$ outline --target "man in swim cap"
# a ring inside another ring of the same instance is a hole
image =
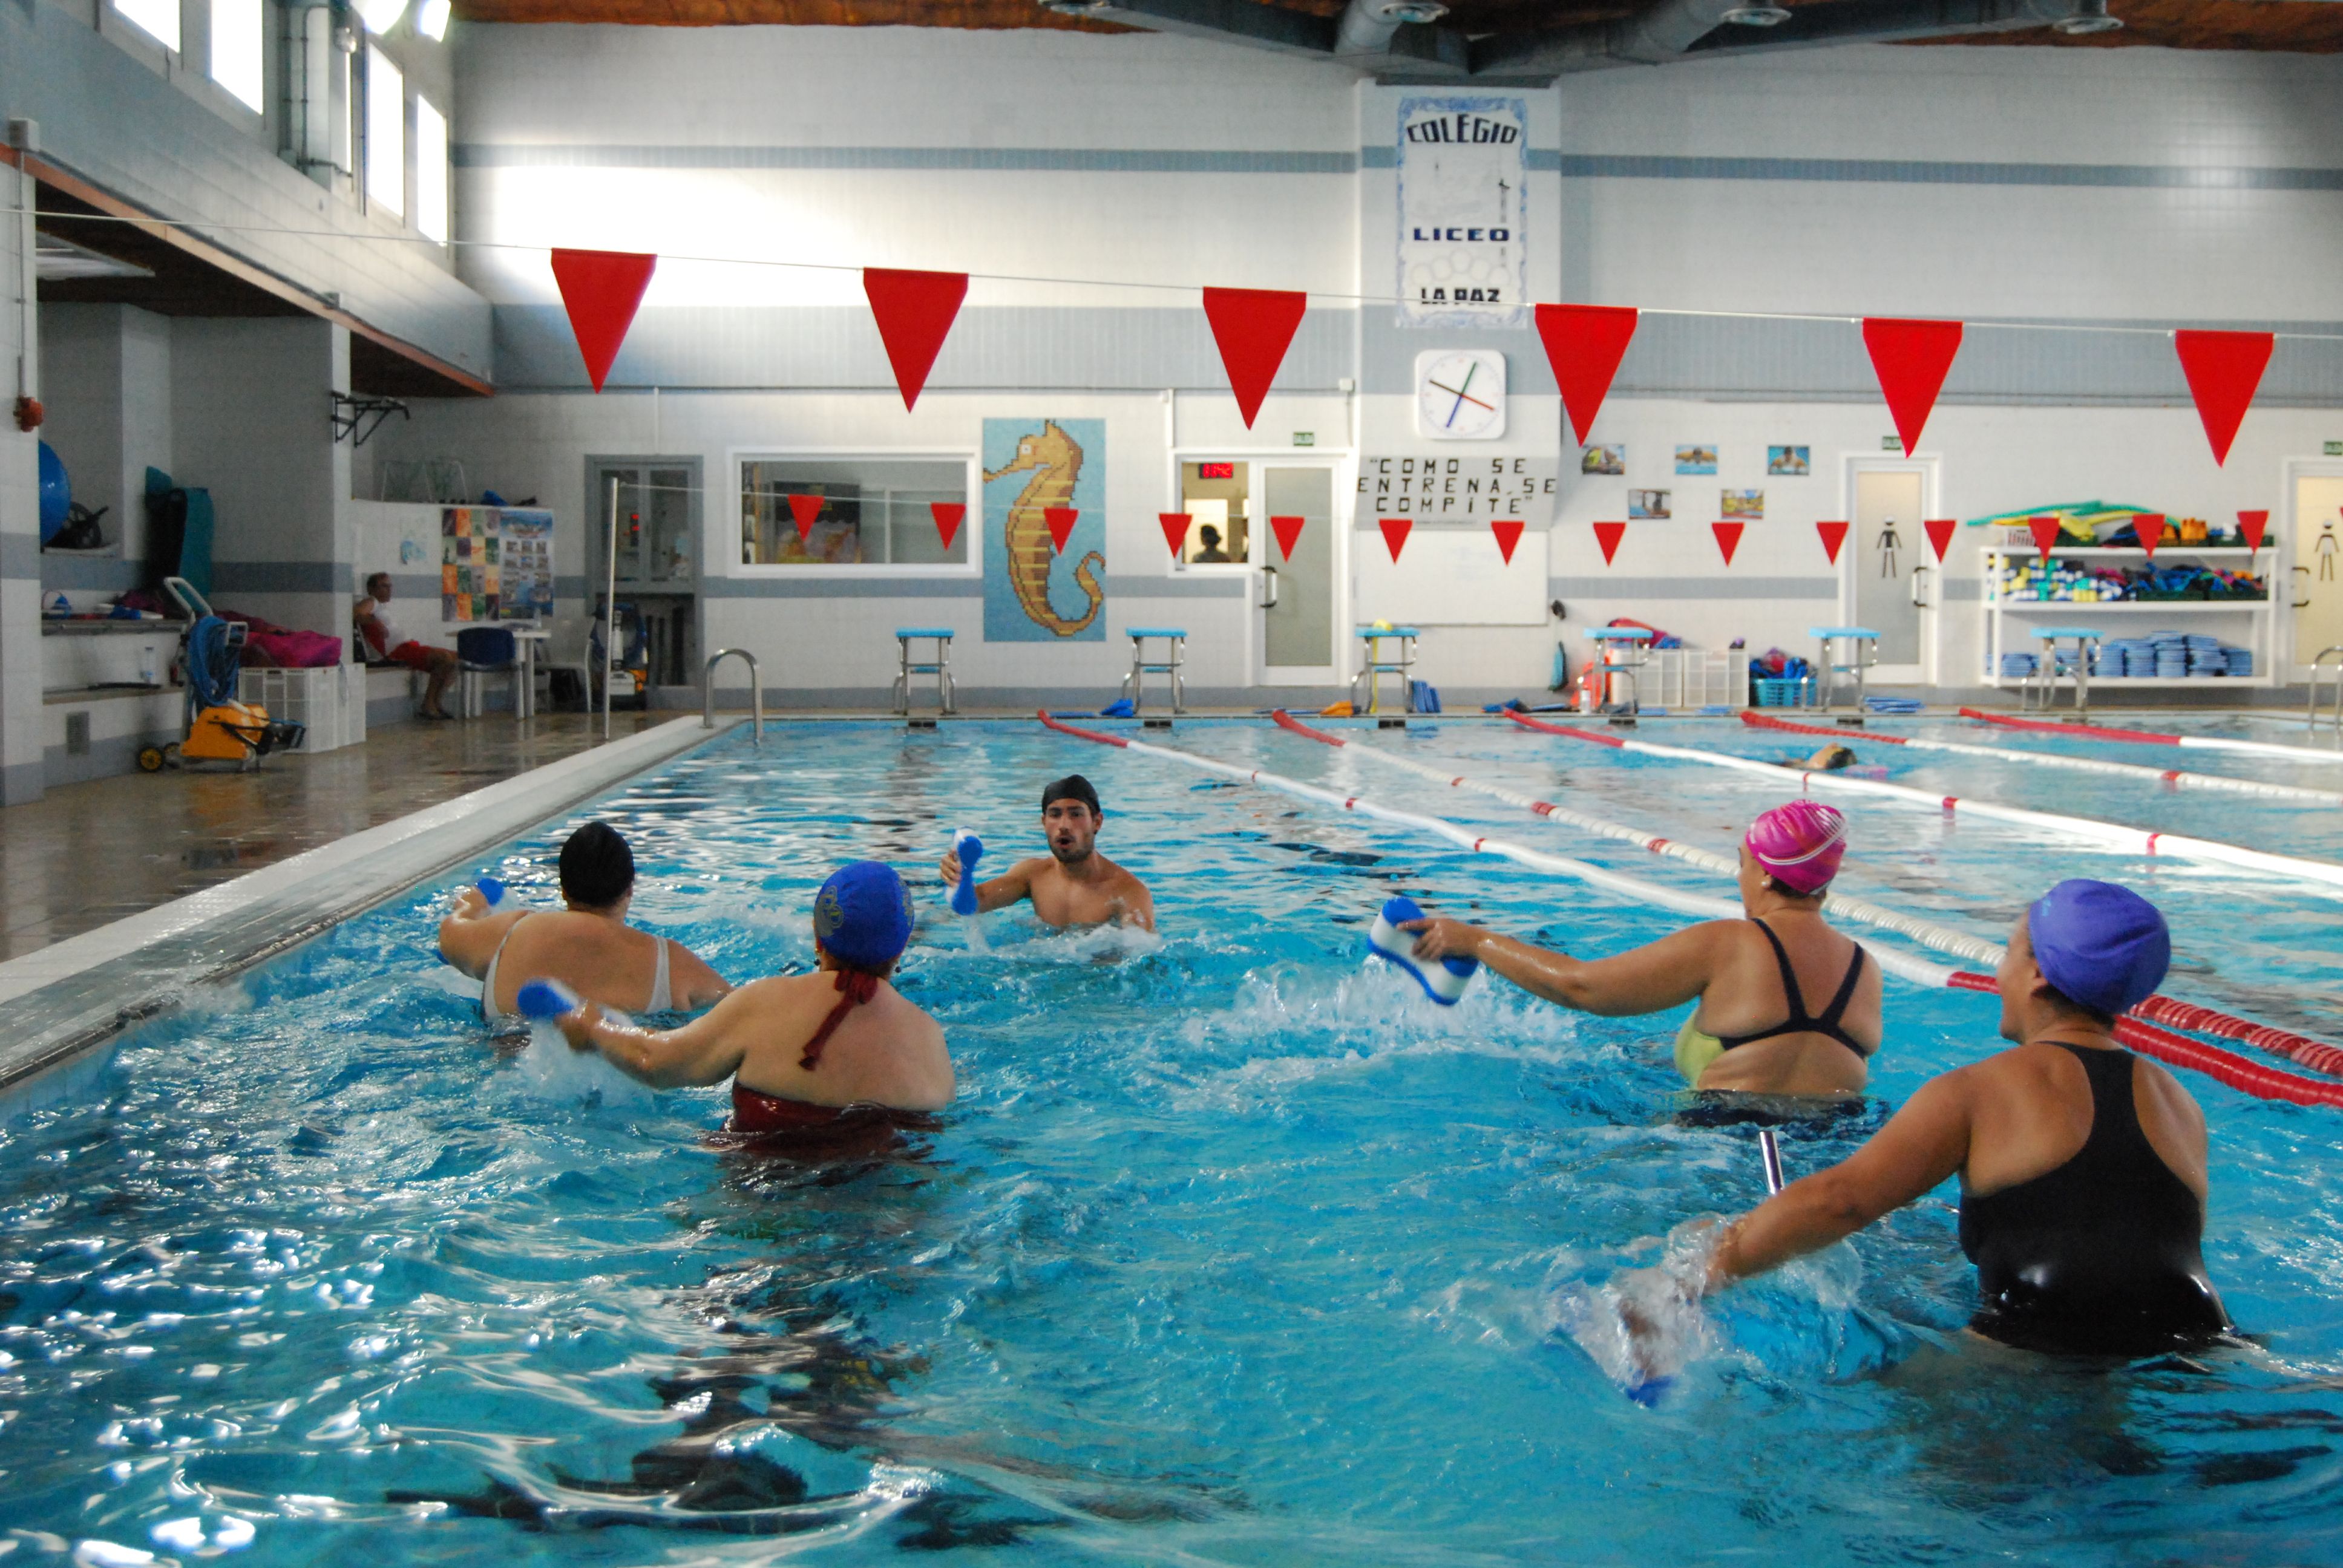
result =
[[[1528,991],[1577,1010],[1606,1016],[1641,1015],[1699,1000],[1679,1031],[1674,1055],[1687,1084],[1704,1093],[1851,1100],[1866,1087],[1868,1060],[1881,1044],[1881,974],[1857,944],[1828,925],[1822,903],[1845,854],[1847,825],[1836,809],[1801,798],[1764,813],[1749,827],[1741,849],[1739,885],[1746,920],[1705,921],[1634,950],[1597,960],[1581,960],[1452,920],[1426,919],[1401,928],[1422,933],[1414,953],[1420,963],[1454,953],[1470,955]]]
[[[649,1030],[609,1020],[590,1002],[559,1018],[558,1026],[574,1049],[597,1050],[629,1075],[658,1087],[704,1085],[732,1079],[731,1131],[754,1134],[820,1133],[866,1110],[932,1112],[949,1106],[956,1089],[953,1069],[940,1024],[894,988],[890,980],[913,928],[909,892],[894,869],[873,860],[844,866],[825,881],[814,902],[816,973],[760,979],[734,990],[699,1019],[674,1030]]]
[[[1001,876],[977,885],[980,913],[1003,908],[1030,898],[1038,919],[1055,928],[1115,922],[1153,930],[1154,916],[1151,894],[1139,878],[1096,851],[1095,841],[1104,819],[1095,789],[1084,777],[1075,773],[1048,784],[1041,794],[1041,822],[1051,856],[1020,861]],[[960,869],[956,850],[944,855],[940,867],[946,885],[957,885]]]
[[[729,990],[729,983],[683,944],[632,928],[626,921],[635,881],[635,865],[627,839],[606,823],[592,820],[577,829],[564,843],[558,860],[563,911],[507,908],[492,911],[478,887],[462,889],[439,930],[439,951],[450,965],[482,980],[481,1012],[490,1022],[511,1017],[518,987],[530,977],[557,979],[587,999],[633,1011],[691,1010],[709,1005]]]
[[[1960,1175],[1959,1241],[1977,1269],[1982,1306],[1971,1327],[2021,1348],[2137,1357],[2208,1340],[2227,1329],[2227,1312],[2204,1268],[2200,1247],[2207,1188],[2207,1139],[2201,1110],[2167,1070],[2117,1046],[2114,1020],[2155,992],[2169,964],[2170,940],[2162,915],[2138,895],[2111,883],[2077,879],[2060,883],[2019,918],[1996,976],[2001,997],[2000,1032],[2015,1048],[1932,1079],[1862,1148],[1843,1163],[1795,1181],[1765,1204],[1720,1228],[1702,1275],[1678,1288],[1687,1300],[1827,1246]]]

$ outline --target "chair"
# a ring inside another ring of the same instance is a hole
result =
[[[458,692],[459,712],[467,719],[479,717],[484,709],[484,686],[488,678],[499,675],[508,679],[515,713],[525,714],[528,706],[521,688],[524,676],[516,638],[509,629],[500,627],[477,627],[459,629],[457,638],[459,664]]]
[[[1132,643],[1132,663],[1131,672],[1123,680],[1121,690],[1132,701],[1134,712],[1143,706],[1143,676],[1149,673],[1165,673],[1169,678],[1173,714],[1184,713],[1184,683],[1183,677],[1184,644],[1188,632],[1183,628],[1130,628],[1127,632]],[[1148,638],[1162,639],[1166,644],[1165,658],[1151,663],[1145,658],[1145,645]]]
[[[898,628],[894,634],[899,643],[899,671],[892,687],[894,711],[907,717],[910,713],[909,681],[914,675],[931,674],[936,677],[939,711],[946,715],[956,713],[956,691],[949,668],[950,646],[956,633],[950,628]],[[932,661],[915,661],[910,647],[912,640],[934,639],[936,652]]]

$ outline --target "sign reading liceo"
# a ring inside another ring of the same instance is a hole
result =
[[[1404,325],[1515,327],[1526,324],[1525,194],[1526,100],[1516,97],[1485,95],[1404,96],[1400,102],[1397,147],[1398,275],[1401,321]]]

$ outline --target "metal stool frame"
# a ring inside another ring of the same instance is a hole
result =
[[[950,646],[955,635],[953,628],[897,628],[894,634],[899,643],[899,670],[892,686],[893,711],[908,718],[910,712],[909,680],[914,676],[930,674],[936,676],[939,712],[948,715],[956,714],[956,689],[949,667]],[[937,652],[933,661],[914,660],[909,646],[914,639],[934,639]]]

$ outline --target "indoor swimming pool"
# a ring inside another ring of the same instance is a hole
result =
[[[1747,1130],[1686,1127],[1668,1047],[1682,1013],[1610,1020],[1563,1012],[1486,977],[1452,1010],[1361,956],[1366,921],[1394,893],[1588,956],[1654,940],[1683,917],[1383,823],[1022,723],[804,723],[726,735],[125,1035],[85,1093],[0,1121],[0,1484],[15,1561],[653,1563],[895,1560],[903,1550],[1081,1563],[1954,1563],[2049,1553],[2066,1564],[2343,1563],[2343,1218],[2329,1197],[2339,1112],[2264,1101],[2184,1073],[2212,1129],[2206,1261],[2247,1342],[2117,1369],[2029,1357],[1966,1335],[1976,1279],[1956,1244],[1950,1185],[1845,1245],[1714,1301],[1709,1344],[1653,1408],[1626,1400],[1568,1332],[1589,1292],[1691,1216],[1747,1208],[1765,1190]],[[650,1092],[541,1035],[496,1043],[433,938],[448,888],[490,872],[549,902],[556,846],[588,816],[627,832],[641,869],[631,918],[692,946],[732,980],[811,967],[811,893],[842,860],[884,858],[911,879],[920,917],[899,983],[945,1024],[960,1080],[954,1109],[893,1148],[795,1162],[710,1145],[722,1091]],[[1855,829],[1839,890],[1993,940],[2054,879],[2097,875],[2147,891],[2173,925],[2171,995],[2343,1041],[2343,889],[2179,859],[2107,852],[2029,827],[1828,794]],[[1326,722],[1345,738],[1718,852],[1797,784],[1636,755],[1472,719],[1393,731]],[[1861,764],[1924,789],[2343,863],[2343,809],[1882,746],[1854,731]],[[1018,912],[953,918],[932,867],[964,824],[1005,861],[1040,851],[1039,786],[1072,769],[1092,779],[1109,813],[1099,847],[1151,883],[1161,933],[1049,933]],[[1722,878],[1252,721],[1185,721],[1151,742],[1397,806],[1684,890],[1730,898]],[[1996,1045],[1994,999],[1889,980],[1872,1094],[1885,1104]],[[1772,761],[1820,743],[1723,721],[1644,722],[1641,739]],[[2171,768],[2141,749],[1926,719],[1881,731]],[[2192,750],[2192,770],[2343,790],[2343,768]],[[1876,1118],[1783,1141],[1792,1177],[1849,1151]],[[2244,723],[2168,719],[2157,726],[2269,739]]]

